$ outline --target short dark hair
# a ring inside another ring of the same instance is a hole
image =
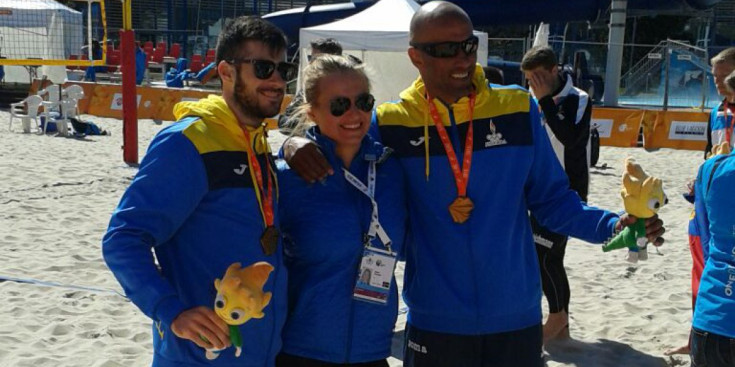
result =
[[[316,50],[320,53],[325,54],[338,55],[342,55],[343,50],[341,45],[336,39],[332,38],[320,38],[310,42],[310,44],[312,51]]]
[[[278,52],[286,49],[287,45],[286,36],[281,30],[271,23],[256,16],[242,16],[231,20],[225,25],[218,38],[216,49],[216,62],[231,60],[237,57],[238,51],[245,41],[259,41],[269,47],[271,51]]]
[[[527,51],[523,57],[521,63],[521,70],[526,71],[535,69],[540,66],[541,66],[547,69],[551,69],[558,64],[557,58],[553,50],[547,46],[536,46]]]

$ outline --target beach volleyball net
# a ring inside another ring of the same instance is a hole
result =
[[[95,66],[105,65],[105,61],[107,37],[104,0],[79,0],[67,1],[66,5],[53,0],[1,0],[0,5],[0,65],[40,66],[44,65]]]

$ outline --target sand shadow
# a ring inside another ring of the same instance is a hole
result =
[[[609,173],[594,171],[590,171],[591,176],[592,175],[605,176],[620,176],[617,174],[613,173]]]
[[[591,175],[610,176],[617,176],[619,175],[615,172],[615,168],[610,166],[606,163],[602,163],[592,167],[590,167],[590,171],[589,171]],[[608,171],[611,170],[614,172],[602,172],[604,171]]]
[[[561,363],[567,365],[585,366],[608,367],[628,366],[645,367],[665,367],[670,365],[667,360],[662,357],[650,355],[635,349],[631,345],[605,339],[600,339],[594,342],[589,342],[574,340],[552,342],[545,346],[546,353],[546,362],[552,362]]]

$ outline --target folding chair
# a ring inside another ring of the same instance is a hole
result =
[[[9,131],[12,131],[12,123],[14,118],[21,118],[23,122],[23,128],[25,132],[29,132],[30,126],[30,120],[34,120],[37,129],[39,125],[38,120],[38,112],[43,100],[39,95],[31,95],[20,102],[11,104]]]
[[[62,109],[67,108],[66,114],[67,118],[72,117],[76,117],[79,113],[78,104],[79,100],[84,99],[84,91],[82,87],[78,85],[74,84],[66,88],[62,92]],[[67,98],[63,98],[64,95]]]

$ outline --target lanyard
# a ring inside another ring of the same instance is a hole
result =
[[[723,103],[724,115],[724,121],[726,126],[727,126],[728,122],[728,112],[731,117],[732,115],[732,120],[729,124],[729,127],[726,127],[725,131],[726,131],[726,140],[728,144],[732,144],[731,138],[732,138],[733,129],[735,125],[735,118],[728,102]]]
[[[453,148],[445,128],[442,123],[441,119],[432,98],[429,95],[429,106],[431,115],[447,155],[454,177],[457,188],[458,197],[467,197],[467,188],[469,180],[469,174],[471,165],[473,146],[473,116],[475,100],[474,93],[469,96],[469,125],[466,137],[462,169],[460,169],[456,154]]]
[[[253,178],[255,189],[256,197],[258,201],[259,207],[264,220],[264,224],[266,228],[274,225],[274,217],[273,186],[272,177],[274,174],[268,161],[267,154],[265,159],[268,173],[267,191],[263,183],[261,167],[253,150],[250,144],[250,135],[246,128],[241,127],[245,137],[248,157],[251,168],[251,178]],[[267,142],[262,143],[267,144]]]
[[[372,211],[371,220],[367,235],[370,240],[371,240],[377,236],[389,251],[391,251],[390,245],[391,241],[389,237],[380,223],[378,213],[378,205],[374,198],[375,196],[376,168],[376,161],[371,161],[369,165],[368,174],[368,184],[367,186],[345,168],[343,168],[345,179],[353,186],[368,197],[370,199],[372,206]]]

